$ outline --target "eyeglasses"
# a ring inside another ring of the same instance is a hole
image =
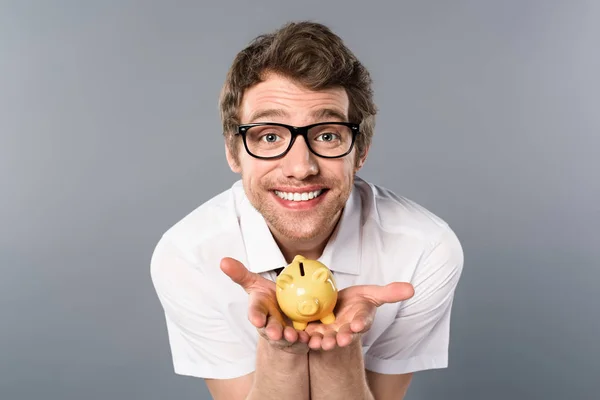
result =
[[[359,132],[359,124],[343,122],[323,122],[301,127],[294,127],[286,124],[265,122],[239,125],[236,135],[241,135],[247,152],[252,156],[259,159],[272,159],[282,157],[290,150],[298,135],[303,136],[310,151],[316,155],[325,158],[340,158],[350,153],[354,144],[356,137]]]

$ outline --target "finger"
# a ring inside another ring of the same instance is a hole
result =
[[[312,334],[308,343],[309,348],[314,349],[312,350],[317,350],[321,349],[321,343],[323,336],[320,332],[316,332]]]
[[[321,348],[326,351],[331,350],[336,347],[337,342],[336,340],[336,336],[337,336],[335,331],[328,331],[323,337],[321,343]]]
[[[384,286],[374,285],[365,285],[361,287],[361,294],[372,301],[378,307],[385,303],[395,303],[409,299],[414,295],[414,288],[410,283],[404,282],[394,282]]]
[[[304,330],[309,336],[312,336],[315,332],[323,333],[322,326],[322,324],[320,323],[309,323]]]
[[[248,318],[254,327],[261,328],[265,327],[267,320],[267,315],[271,314],[269,309],[262,299],[257,293],[249,295],[249,299]]]
[[[226,257],[221,260],[220,265],[221,270],[234,282],[244,288],[247,292],[256,284],[257,280],[260,276],[249,271],[242,263],[235,259],[228,257]]]
[[[283,335],[283,326],[281,322],[274,316],[270,315],[268,318],[266,327],[265,328],[265,332],[268,338],[273,341],[277,341],[282,339]]]
[[[374,309],[371,310],[367,309],[362,309],[356,313],[350,324],[351,331],[356,333],[361,332],[368,330],[371,326],[373,322],[374,316]]]
[[[292,327],[290,326],[285,326],[283,330],[283,335],[286,340],[291,343],[295,343],[298,339],[298,331]]]
[[[251,324],[258,328],[262,328],[266,325],[267,321],[267,316],[272,315],[281,321],[282,320],[281,313],[274,307],[270,307],[269,304],[268,299],[265,299],[265,296],[259,292],[252,292],[248,298],[248,318]]]
[[[305,331],[297,331],[298,335],[298,341],[302,343],[308,343],[310,339],[310,335]]]
[[[354,334],[351,329],[349,324],[345,324],[339,328],[336,336],[337,342],[338,347],[343,347],[347,346],[352,343],[352,342],[354,338]]]

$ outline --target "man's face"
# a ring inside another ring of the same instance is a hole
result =
[[[303,137],[298,136],[289,152],[282,158],[270,160],[255,159],[246,152],[240,139],[237,160],[227,148],[227,159],[232,170],[242,175],[243,186],[251,203],[263,216],[276,238],[305,241],[318,238],[333,227],[338,219],[351,191],[356,171],[362,166],[365,156],[356,164],[356,149],[344,157],[335,159],[324,159],[310,152]],[[346,92],[342,87],[315,92],[307,89],[282,76],[271,74],[262,82],[245,91],[241,106],[241,123],[266,122],[276,122],[297,126],[303,126],[319,122],[345,121],[329,116],[318,116],[326,109],[348,116],[349,100]],[[282,193],[313,193],[307,197],[312,197],[318,190],[318,195],[312,199],[296,201],[282,198]]]

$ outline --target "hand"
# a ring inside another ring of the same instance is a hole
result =
[[[309,348],[315,350],[331,350],[337,346],[344,347],[352,343],[371,328],[377,308],[385,303],[394,303],[411,298],[414,294],[414,289],[411,284],[403,282],[395,282],[384,286],[374,285],[363,285],[350,287],[339,291],[338,298],[334,312],[336,319],[332,324],[326,325],[320,322],[310,322],[304,330],[310,335]]]
[[[276,287],[275,283],[247,270],[243,264],[232,258],[222,258],[220,265],[222,271],[234,282],[241,286],[249,295],[249,302],[248,319],[257,329],[260,335],[272,345],[287,352],[300,354],[309,352],[308,346],[309,337],[306,332],[294,329],[279,308],[276,296]]]

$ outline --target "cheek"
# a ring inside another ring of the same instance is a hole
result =
[[[343,158],[343,164],[342,162],[339,168],[340,168],[339,175],[343,176],[344,180],[351,180],[355,172],[355,168],[354,157]]]
[[[252,188],[258,188],[264,184],[266,178],[276,167],[276,163],[267,161],[259,160],[247,157],[241,157],[242,173],[241,171],[242,179]]]
[[[343,185],[351,181],[355,173],[354,158],[342,158],[344,159],[332,160],[324,160],[319,162],[319,167],[320,175],[327,179],[329,181],[334,181],[338,182],[338,185]]]

